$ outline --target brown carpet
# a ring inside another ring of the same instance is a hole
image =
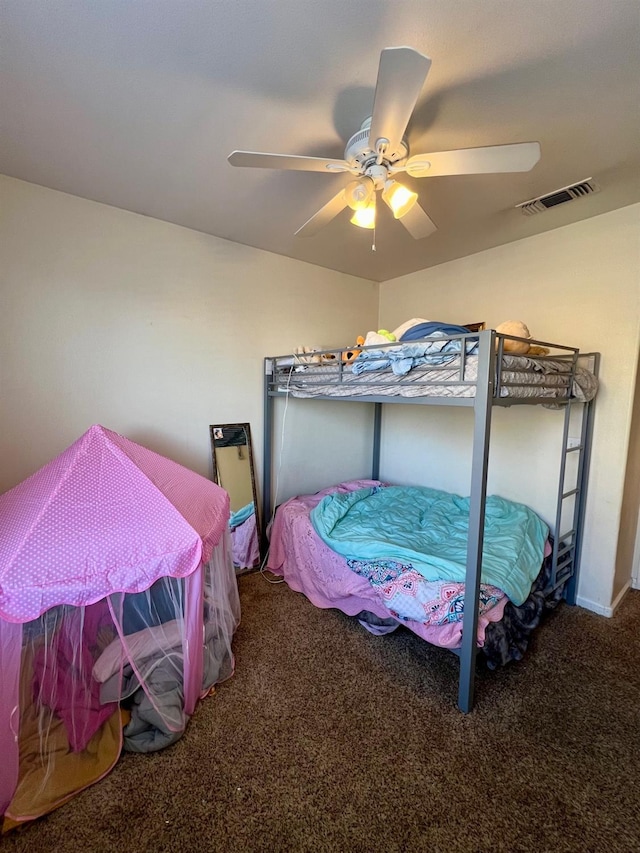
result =
[[[458,660],[451,653],[431,647],[403,629],[380,639],[367,634],[356,622],[335,611],[321,611],[283,585],[270,586],[255,573],[240,579],[243,620],[235,639],[236,675],[199,706],[184,737],[173,747],[151,756],[125,755],[108,777],[47,817],[0,841],[3,851],[87,851],[91,853],[185,851],[340,851],[515,853],[567,851],[586,853],[631,853],[640,847],[640,591],[630,592],[612,620],[562,604],[537,631],[525,660],[495,673],[483,671],[477,682],[477,708],[467,717],[456,710]]]

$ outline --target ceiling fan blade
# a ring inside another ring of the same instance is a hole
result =
[[[295,236],[300,236],[307,237],[315,235],[318,231],[326,225],[347,206],[344,189],[342,189],[308,220],[295,232]]]
[[[420,205],[416,203],[403,217],[397,220],[404,226],[414,239],[422,239],[429,236],[437,230],[437,227]]]
[[[345,160],[282,154],[265,153],[235,150],[227,158],[229,163],[234,166],[294,170],[327,172],[332,173],[336,172],[353,171]]]
[[[414,155],[407,160],[405,167],[406,173],[414,177],[428,177],[435,176],[530,171],[540,158],[540,146],[538,142],[527,142],[474,148]]]
[[[431,65],[431,59],[408,47],[394,47],[385,49],[381,52],[368,145],[376,152],[376,141],[382,138],[390,141],[386,153],[390,158],[398,149]]]

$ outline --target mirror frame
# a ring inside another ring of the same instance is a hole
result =
[[[255,467],[250,423],[238,423],[210,424],[209,429],[211,449],[212,469],[212,479],[216,484],[221,485],[219,481],[219,468],[216,458],[216,448],[214,434],[214,429],[225,428],[240,428],[244,429],[247,441],[246,447],[249,458],[249,464],[252,490],[260,556],[258,565],[251,567],[244,567],[239,570],[239,574],[248,572],[258,570],[264,556],[263,552],[260,519],[260,509],[258,501],[257,486],[255,472]]]

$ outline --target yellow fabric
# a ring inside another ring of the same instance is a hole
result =
[[[71,751],[64,723],[46,708],[37,709],[31,694],[33,679],[32,652],[27,646],[23,651],[20,693],[19,780],[13,799],[6,811],[2,828],[3,833],[15,828],[19,823],[39,817],[60,806],[72,796],[101,778],[112,768],[118,759],[122,745],[122,719],[118,708],[94,735],[84,751],[75,753]]]

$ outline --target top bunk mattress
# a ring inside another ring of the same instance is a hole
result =
[[[420,356],[404,355],[407,350],[403,347],[391,348],[379,358],[343,363],[338,356],[328,361],[318,355],[318,362],[300,363],[297,357],[280,357],[273,360],[272,390],[301,398],[322,397],[352,397],[381,396],[415,398],[425,397],[466,398],[475,397],[479,360],[476,354],[465,354],[463,366],[460,352],[446,359],[446,363],[435,363]],[[594,398],[598,387],[598,380],[592,371],[565,358],[535,357],[504,354],[496,377],[500,397],[525,398],[574,399],[584,403]]]

